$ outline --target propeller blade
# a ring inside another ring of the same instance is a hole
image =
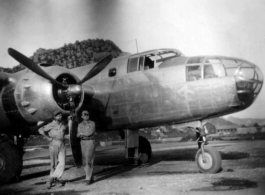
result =
[[[70,115],[68,118],[68,123],[70,138],[70,144],[74,161],[76,167],[80,168],[82,165],[82,155],[80,147],[80,141],[77,140],[79,139],[77,136],[77,126],[78,128],[77,114],[75,108],[75,104],[73,100],[73,97],[70,97],[69,101],[70,105]]]
[[[11,48],[9,48],[8,51],[9,55],[11,56],[19,62],[35,73],[50,81],[52,83],[58,86],[58,87],[62,87],[65,88],[65,86],[64,86],[49,75],[41,68],[29,58],[17,51]]]
[[[113,58],[112,54],[110,54],[108,55],[99,61],[88,73],[82,80],[77,83],[80,84],[81,84],[92,78],[102,71],[111,61]]]

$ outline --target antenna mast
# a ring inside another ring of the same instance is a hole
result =
[[[138,48],[137,39],[135,39],[136,43],[137,52],[138,54]]]

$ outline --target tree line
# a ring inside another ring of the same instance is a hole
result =
[[[43,63],[55,65],[64,67],[70,69],[77,67],[79,67],[93,63],[97,62],[101,59],[107,55],[111,53],[114,58],[118,57],[122,52],[120,48],[116,46],[113,42],[109,40],[97,39],[87,39],[89,40],[78,41],[78,40],[74,43],[64,44],[64,46],[57,49],[45,49],[41,48],[36,51],[30,58],[36,63]],[[19,71],[25,69],[25,66],[21,64],[17,65],[12,68],[6,68],[0,67],[0,72],[14,73]]]

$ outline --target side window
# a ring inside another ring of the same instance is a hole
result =
[[[221,60],[219,59],[213,58],[209,58],[205,60],[204,69],[204,77],[205,79],[209,78],[225,76],[226,75],[224,67]]]
[[[137,71],[138,63],[138,59],[140,58],[137,57],[135,58],[133,58],[129,59],[128,64],[128,72],[132,72]]]
[[[113,68],[109,69],[109,71],[108,76],[111,77],[112,77],[116,75],[116,68]]]
[[[154,68],[155,60],[151,58],[151,56],[146,55],[144,56],[143,56],[132,58],[128,60],[128,70],[127,68],[128,73],[131,72],[137,71],[141,71],[150,69]]]
[[[217,74],[216,74],[214,69],[212,65],[204,65],[204,77],[205,79],[210,78],[217,77]]]
[[[155,68],[154,67],[154,62],[150,57],[146,56],[145,59],[144,66],[144,70],[149,69]]]
[[[199,65],[195,65],[193,66],[188,66],[186,67],[187,75],[187,81],[193,81],[198,80],[202,78],[201,73],[201,66]]]

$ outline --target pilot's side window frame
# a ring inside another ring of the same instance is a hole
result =
[[[144,70],[145,58],[145,56],[140,56],[139,61],[139,69],[137,70],[141,71]]]
[[[130,58],[128,61],[127,70],[128,74],[129,72],[133,72],[138,71],[139,57],[133,57],[135,58]]]

